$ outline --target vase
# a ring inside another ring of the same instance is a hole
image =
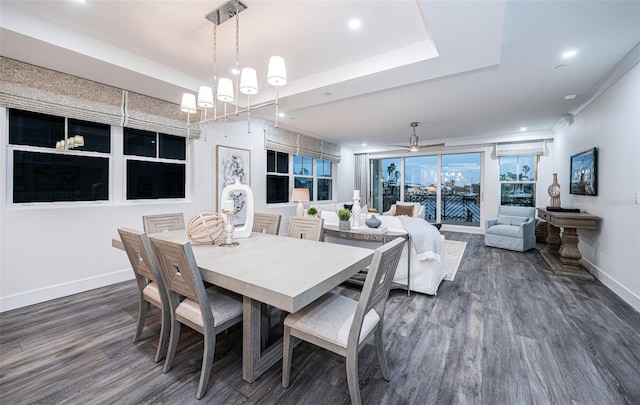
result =
[[[560,196],[560,185],[558,184],[557,177],[557,173],[553,173],[553,182],[548,188],[548,192],[550,196],[551,197],[549,206],[552,207],[561,207]]]
[[[339,223],[339,230],[350,230],[350,221],[348,220],[340,220]]]
[[[381,224],[381,220],[379,219],[374,215],[373,215],[365,221],[366,226],[370,228],[378,228]]]
[[[359,193],[358,195],[354,195],[352,208],[351,210],[352,214],[353,228],[358,228],[362,225],[361,218],[361,210]]]

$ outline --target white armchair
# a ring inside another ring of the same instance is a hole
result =
[[[424,219],[424,206],[419,203],[405,202],[398,202],[392,205],[388,211],[383,212],[383,215],[394,216],[398,215],[397,212],[397,205],[401,206],[402,208],[407,207],[412,207],[412,217]]]
[[[485,238],[485,245],[495,247],[523,252],[535,247],[536,242],[535,231],[535,207],[499,206],[497,218],[486,221]]]

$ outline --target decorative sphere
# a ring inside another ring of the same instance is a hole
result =
[[[189,221],[187,227],[187,236],[194,244],[214,244],[216,239],[222,234],[225,225],[222,217],[213,211],[200,211],[193,216]]]
[[[553,184],[548,187],[548,194],[552,197],[556,197],[560,196],[560,186],[556,184]]]

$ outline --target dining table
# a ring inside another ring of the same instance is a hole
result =
[[[351,277],[370,264],[374,251],[370,249],[253,232],[249,238],[236,239],[237,246],[219,246],[215,244],[192,244],[192,249],[203,280],[243,296],[243,379],[250,383],[254,381],[282,358],[282,338],[266,347],[262,342],[262,324],[265,320],[260,312],[265,303],[288,313],[297,312]],[[181,243],[189,240],[184,229],[152,234],[148,236]],[[113,239],[112,246],[123,250],[120,239]]]

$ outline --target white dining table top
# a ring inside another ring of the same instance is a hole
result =
[[[253,299],[276,307],[289,312],[296,312],[369,265],[375,250],[370,249],[292,238],[274,235],[253,233],[250,238],[238,239],[239,245],[231,247],[192,244],[194,255],[202,276],[205,281]],[[188,241],[184,230],[152,234],[148,236],[180,242]]]

